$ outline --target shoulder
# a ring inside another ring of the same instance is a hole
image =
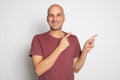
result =
[[[38,39],[46,37],[48,32],[46,32],[39,34],[35,34],[33,38],[38,38]]]

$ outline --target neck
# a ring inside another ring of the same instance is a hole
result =
[[[50,30],[50,35],[56,38],[60,38],[64,37],[64,32],[62,30],[58,30],[54,31]]]

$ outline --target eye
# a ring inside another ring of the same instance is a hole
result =
[[[57,16],[62,16],[62,14],[58,14]]]
[[[51,14],[49,14],[48,17],[53,17],[53,15]]]

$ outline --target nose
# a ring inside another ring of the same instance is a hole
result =
[[[53,21],[56,21],[57,19],[57,17],[55,15],[53,18]]]

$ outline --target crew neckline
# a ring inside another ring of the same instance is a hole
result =
[[[57,38],[51,35],[49,30],[47,33],[50,37],[51,37],[55,39],[63,39],[61,38]],[[65,37],[66,33],[66,32],[62,31],[64,34]]]

